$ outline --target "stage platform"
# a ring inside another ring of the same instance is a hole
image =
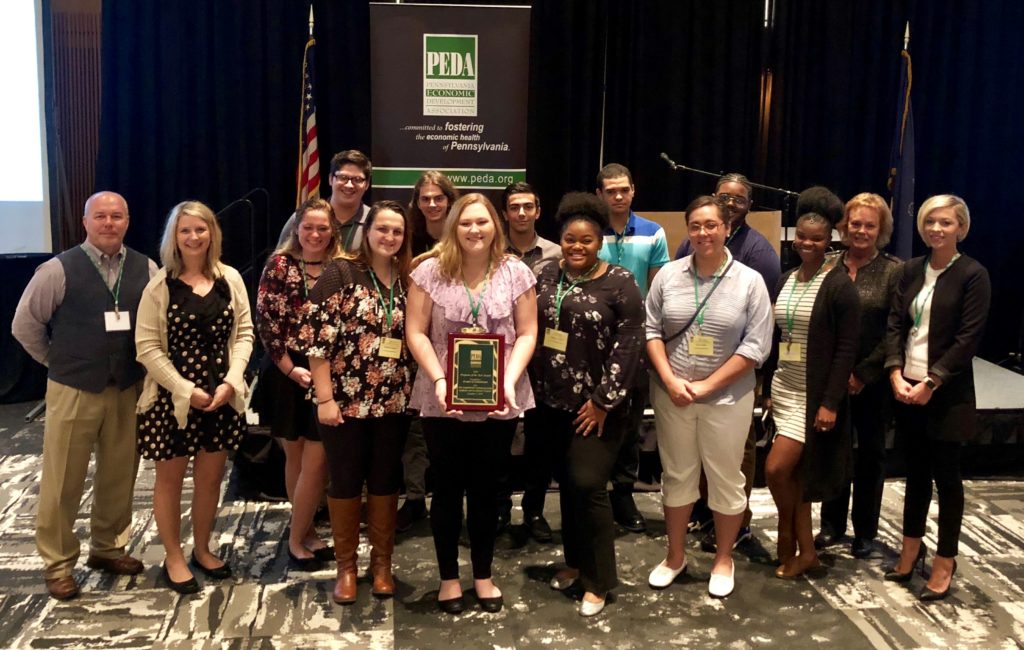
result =
[[[365,580],[360,580],[358,604],[343,608],[331,602],[332,570],[308,575],[289,570],[284,538],[288,506],[240,499],[229,479],[223,483],[224,499],[217,521],[214,543],[236,568],[236,578],[222,583],[207,583],[195,597],[180,597],[161,585],[158,576],[162,553],[151,512],[153,466],[145,462],[140,470],[130,548],[147,566],[145,573],[134,578],[105,576],[84,567],[84,557],[76,573],[83,585],[82,597],[62,604],[47,597],[33,541],[34,510],[39,480],[42,426],[20,422],[27,405],[0,407],[0,634],[0,648],[502,648],[748,648],[771,647],[883,648],[950,647],[999,648],[1021,647],[1024,628],[1024,483],[1013,480],[968,481],[967,509],[954,592],[947,601],[924,606],[913,595],[924,582],[916,577],[909,588],[881,580],[897,549],[903,486],[898,480],[886,484],[880,535],[884,548],[867,561],[854,560],[843,545],[822,555],[830,570],[824,578],[789,582],[773,578],[774,506],[766,489],[756,489],[753,498],[755,541],[737,552],[737,592],[726,600],[709,599],[705,590],[711,558],[690,540],[691,572],[666,591],[654,592],[645,585],[648,571],[663,557],[665,536],[657,493],[638,494],[638,503],[651,522],[649,532],[639,536],[620,531],[616,544],[621,584],[606,611],[592,619],[579,618],[573,598],[550,590],[547,582],[562,556],[559,544],[535,544],[518,525],[499,539],[494,574],[506,597],[506,608],[498,614],[482,614],[469,593],[470,611],[456,619],[439,613],[435,606],[437,576],[427,520],[399,539],[394,562],[400,588],[394,600],[374,601]],[[550,494],[546,512],[555,529],[560,528],[556,495]],[[364,571],[368,563],[364,537],[359,564]],[[469,567],[464,565],[464,585],[471,586]],[[80,518],[78,527],[83,536],[89,520]],[[926,544],[935,547],[933,523]]]

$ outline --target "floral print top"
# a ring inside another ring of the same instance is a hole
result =
[[[571,289],[569,280],[563,281],[563,291],[568,290],[562,301],[560,317],[557,308],[557,294],[561,272],[558,264],[548,264],[538,276],[538,343],[529,368],[534,393],[546,404],[555,408],[576,412],[588,398],[605,411],[617,408],[626,401],[641,366],[641,349],[643,345],[644,303],[632,273],[623,267],[610,264],[603,275],[581,282]],[[549,328],[569,333],[566,350],[562,352],[544,345],[545,332]]]
[[[411,274],[411,280],[429,296],[433,304],[429,328],[429,337],[442,368],[447,368],[448,334],[469,326],[472,317],[466,290],[461,280],[449,280],[440,274],[436,258],[429,258],[421,263]],[[491,333],[503,335],[505,342],[505,363],[507,364],[516,340],[516,329],[514,310],[516,300],[536,285],[536,278],[527,265],[514,257],[506,256],[494,269],[483,297],[479,317],[479,325]],[[435,398],[433,381],[422,368],[417,372],[411,405],[424,417],[447,417]],[[517,419],[521,412],[535,406],[533,393],[525,371],[517,383],[515,393],[520,411],[510,408],[508,413],[494,419]],[[482,421],[488,418],[487,412],[467,411],[456,418],[465,421]]]
[[[306,288],[304,284],[304,272],[299,261],[288,255],[280,254],[269,257],[260,280],[256,304],[256,328],[259,336],[268,353],[275,362],[280,360],[290,349],[294,350],[298,349],[297,337],[302,317],[302,310],[306,297]]]
[[[399,281],[395,279],[392,323],[389,330],[384,306],[390,299],[387,280],[375,279],[383,294],[383,301],[371,277],[372,270],[347,259],[336,259],[326,265],[318,282],[310,292],[298,338],[299,349],[311,358],[326,359],[329,364],[334,396],[343,417],[370,418],[405,412],[411,391],[413,360],[404,341],[406,296]],[[384,336],[402,340],[399,358],[385,358],[378,353]]]

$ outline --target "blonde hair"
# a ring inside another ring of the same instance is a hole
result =
[[[161,241],[160,250],[161,261],[169,277],[178,277],[183,269],[183,263],[176,239],[178,224],[183,215],[201,219],[210,231],[210,241],[203,269],[203,274],[210,278],[218,276],[217,266],[220,261],[222,246],[222,232],[216,217],[212,210],[202,202],[190,200],[182,202],[173,207],[169,213]]]
[[[879,234],[876,241],[876,248],[880,249],[885,247],[890,242],[894,227],[893,217],[889,206],[881,196],[873,193],[864,192],[856,195],[845,204],[843,218],[836,224],[836,228],[840,235],[842,243],[848,245],[848,223],[851,212],[857,208],[866,208],[875,210],[879,218]]]
[[[487,210],[494,228],[494,234],[489,253],[491,271],[501,262],[505,255],[506,244],[505,237],[497,212],[491,202],[481,193],[469,193],[458,199],[450,209],[441,238],[432,249],[416,257],[411,264],[413,269],[425,260],[436,257],[441,275],[448,280],[455,280],[461,272],[463,260],[463,253],[458,238],[458,227],[462,212],[471,205],[480,204]]]
[[[313,197],[306,200],[297,210],[293,227],[284,243],[275,250],[271,255],[287,255],[295,259],[302,259],[302,250],[298,235],[298,231],[307,213],[314,211],[319,211],[327,213],[331,231],[331,238],[325,250],[325,259],[333,259],[340,256],[342,252],[340,241],[339,229],[333,208],[328,201],[318,197]]]
[[[933,211],[944,208],[952,208],[962,228],[962,233],[958,235],[958,241],[965,239],[969,231],[971,223],[969,210],[964,200],[958,196],[950,194],[943,194],[930,197],[921,205],[917,215],[917,230],[922,239],[927,241],[924,229],[924,220]]]

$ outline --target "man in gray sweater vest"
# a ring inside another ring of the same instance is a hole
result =
[[[142,573],[143,563],[125,553],[132,513],[133,488],[138,464],[135,409],[144,372],[135,359],[134,328],[141,293],[158,266],[152,261],[122,243],[130,219],[125,199],[114,192],[100,192],[87,199],[83,219],[87,240],[39,266],[19,302],[12,325],[12,333],[34,359],[48,367],[42,472],[38,501],[36,539],[38,551],[43,560],[46,586],[51,596],[62,601],[77,596],[80,590],[73,574],[81,548],[74,530],[92,451],[96,453],[88,567],[116,574],[131,575]]]

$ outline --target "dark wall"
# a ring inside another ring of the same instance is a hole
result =
[[[667,0],[631,3],[537,0],[532,15],[528,174],[550,215],[564,190],[591,189],[601,158],[628,164],[636,175],[638,209],[678,210],[694,195],[712,189],[707,179],[671,173],[657,155],[664,150],[679,162],[716,171],[743,171],[758,181],[794,189],[822,182],[846,199],[861,190],[885,194],[904,22],[911,20],[917,153],[917,203],[933,193],[958,192],[971,207],[974,224],[963,249],[989,266],[996,289],[984,355],[996,361],[1018,346],[1024,297],[1011,260],[1022,239],[1008,223],[1015,205],[1017,159],[1024,133],[1017,123],[1024,107],[1024,53],[1019,35],[1024,27],[1024,4],[1013,0],[915,2],[911,0],[850,2],[811,0],[774,0],[772,29],[764,28],[762,0]],[[220,207],[255,186],[269,189],[269,220],[280,224],[293,207],[301,60],[309,5],[293,0],[192,0],[168,4],[107,0],[104,4],[104,86],[98,185],[125,193],[133,214],[129,243],[153,253],[165,213],[179,200],[195,197]],[[370,148],[368,3],[316,0],[319,146],[323,158],[345,147]],[[761,124],[762,74],[771,71],[772,95],[766,120]],[[764,194],[758,202],[770,206],[779,204]]]

